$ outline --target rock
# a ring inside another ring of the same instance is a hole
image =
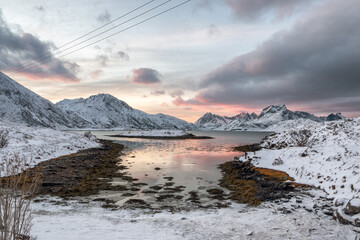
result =
[[[343,198],[339,198],[335,200],[335,205],[336,207],[343,206],[344,205],[346,200]]]
[[[334,216],[340,223],[345,224],[353,224],[353,219],[345,214],[341,208],[338,208],[335,213]]]
[[[360,212],[360,199],[356,199],[354,198],[349,201],[344,209],[344,212],[347,214],[352,215],[359,214]]]
[[[354,224],[356,227],[360,227],[360,216],[357,218],[356,219],[355,217]]]

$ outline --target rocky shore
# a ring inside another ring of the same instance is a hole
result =
[[[70,155],[68,155],[42,162],[34,168],[26,170],[34,177],[35,172],[40,174],[41,180],[38,193],[41,195],[49,194],[55,196],[63,197],[86,196],[98,193],[100,190],[112,188],[109,182],[111,178],[119,175],[118,170],[122,170],[123,166],[119,164],[121,161],[120,156],[124,146],[110,141],[100,140],[103,147],[86,149]]]
[[[280,171],[276,171],[269,169],[259,169],[253,166],[250,161],[232,161],[219,165],[223,175],[219,185],[231,190],[231,199],[232,199],[240,203],[245,203],[251,205],[258,205],[265,201],[291,197],[294,190],[294,187],[291,182],[293,179],[285,173]]]

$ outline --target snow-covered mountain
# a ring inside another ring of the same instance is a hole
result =
[[[271,130],[271,127],[277,125],[282,122],[290,120],[304,119],[313,121],[317,122],[330,121],[344,119],[344,117],[340,114],[342,113],[332,114],[326,117],[318,117],[312,114],[306,112],[300,111],[292,111],[287,109],[285,105],[271,105],[263,109],[263,110],[258,117],[255,113],[250,114],[248,113],[242,113],[233,117],[229,117],[216,115],[211,113],[207,113],[198,120],[195,124],[198,128],[204,129],[223,130],[259,130],[266,129]]]
[[[192,129],[196,127],[192,124],[174,117],[162,114],[152,115],[132,108],[127,103],[107,94],[101,94],[90,97],[86,99],[64,100],[56,104],[54,104],[19,84],[1,72],[0,73],[0,121],[14,123],[31,126],[39,126],[63,129],[88,129],[95,128],[99,129],[110,128],[133,129]]]
[[[124,102],[108,94],[98,94],[85,99],[83,98],[70,100],[66,99],[55,104],[69,115],[76,115],[80,118],[85,119],[90,123],[90,127],[95,128],[106,128],[129,129],[193,129],[194,125],[174,117],[162,114],[158,114],[152,115],[136,109],[134,109]]]
[[[195,122],[195,125],[201,128],[213,129],[220,128],[232,122],[243,122],[252,120],[257,118],[258,116],[254,113],[248,114],[250,113],[243,112],[235,116],[231,117],[217,115],[210,112],[209,112],[207,113],[206,113],[200,118]]]
[[[87,125],[88,123],[83,119],[76,117],[78,116],[65,114],[61,109],[49,101],[45,99],[28,89],[19,84],[1,72],[0,73],[0,121],[18,123],[31,126],[42,126],[55,128],[64,127],[68,128],[75,127],[79,128]]]

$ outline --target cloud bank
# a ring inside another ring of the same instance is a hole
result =
[[[270,13],[272,15],[277,19],[283,19],[283,18],[291,15],[298,10],[312,2],[314,0],[224,0],[226,4],[230,7],[238,18],[244,21],[252,21],[260,19]]]
[[[54,44],[50,42],[45,42],[40,40],[35,36],[29,33],[23,32],[19,26],[17,32],[12,31],[7,23],[3,18],[1,8],[0,11],[0,70],[5,71],[11,69],[20,69],[19,74],[25,75],[31,79],[36,80],[46,79],[59,80],[65,82],[75,82],[79,81],[76,75],[79,70],[79,66],[77,64],[57,59],[50,53],[51,49],[54,48]],[[45,55],[50,57],[46,59],[53,59],[50,62],[40,61]]]
[[[357,0],[340,1],[330,0],[319,6],[300,20],[289,30],[278,32],[251,52],[238,56],[222,66],[208,73],[201,81],[199,92],[194,99],[185,100],[180,97],[173,102],[178,105],[207,105],[214,104],[241,105],[245,104],[252,107],[261,107],[270,103],[303,104],[309,103],[330,108],[329,104],[335,104],[336,99],[341,99],[342,105],[353,106],[360,104],[359,100],[353,101],[354,97],[360,96],[360,30],[359,26],[360,18],[360,5]]]

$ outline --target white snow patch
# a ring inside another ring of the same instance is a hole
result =
[[[8,144],[4,147],[0,149],[0,162],[6,159],[10,159],[17,155],[22,158],[24,158],[33,166],[43,161],[77,152],[77,151],[100,146],[98,142],[97,143],[92,135],[88,139],[82,134],[65,132],[46,128],[21,126],[14,124],[0,122],[0,131],[9,131],[8,140]]]
[[[355,198],[359,198],[360,191],[360,118],[350,119],[331,122],[317,123],[306,121],[301,125],[301,121],[292,122],[291,128],[269,136],[262,141],[261,146],[265,149],[248,155],[253,158],[253,162],[256,166],[275,169],[287,172],[290,176],[294,177],[296,182],[312,185],[320,188],[326,191],[329,195],[329,197],[350,199]],[[279,165],[273,164],[276,159],[281,159],[284,163]],[[304,136],[310,132],[310,137]]]
[[[122,210],[112,211],[103,209],[97,206],[73,202],[66,206],[61,206],[43,202],[33,204],[34,219],[33,234],[40,240],[50,239],[54,240],[66,239],[70,240],[95,239],[109,240],[118,239],[130,240],[157,239],[175,240],[186,239],[218,240],[229,239],[312,239],[355,239],[356,234],[351,226],[339,224],[330,217],[309,212],[304,209],[299,209],[290,214],[285,214],[276,210],[277,205],[266,205],[256,208],[252,208],[237,204],[230,208],[217,210],[201,210],[177,213],[163,212],[155,214],[132,210]]]

